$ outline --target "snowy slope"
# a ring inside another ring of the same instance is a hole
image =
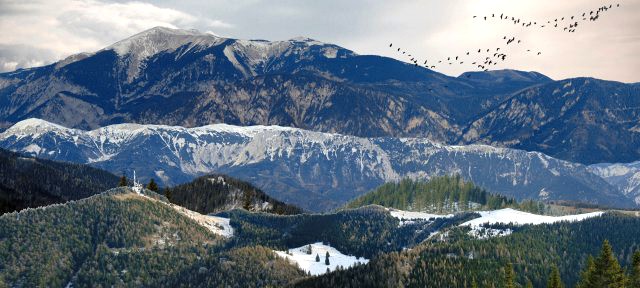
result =
[[[152,201],[160,203],[168,206],[172,208],[183,215],[193,220],[213,233],[225,237],[229,238],[233,236],[234,229],[231,227],[229,218],[220,217],[218,216],[204,215],[199,213],[174,204],[165,202],[149,197],[143,193],[137,194],[138,195]]]
[[[413,223],[416,220],[431,220],[439,218],[449,218],[454,216],[453,214],[441,215],[437,214],[433,214],[421,212],[417,212],[400,210],[392,208],[387,208],[391,215],[392,216],[400,220],[400,226]]]
[[[89,164],[118,174],[135,169],[145,182],[152,178],[161,179],[165,186],[190,181],[196,176],[213,172],[228,174],[259,186],[271,196],[307,209],[318,211],[334,208],[388,181],[397,181],[403,178],[428,178],[439,175],[456,173],[493,192],[521,199],[570,200],[620,206],[631,205],[632,201],[619,194],[615,188],[582,165],[559,160],[540,153],[481,145],[449,146],[436,143],[424,138],[365,138],[338,134],[315,132],[294,128],[274,126],[258,126],[242,127],[220,124],[191,128],[175,126],[127,124],[112,125],[89,131],[69,129],[37,119],[27,119],[16,124],[0,134],[0,147],[11,150],[49,159]]]
[[[319,242],[311,244],[312,254],[307,254],[308,249],[308,245],[288,250],[291,255],[287,254],[287,251],[274,251],[277,255],[289,260],[293,263],[297,264],[301,269],[313,275],[319,275],[327,273],[327,267],[330,271],[334,271],[339,266],[346,268],[361,264],[365,264],[369,262],[369,260],[361,257],[360,258],[353,256],[343,254],[339,251],[332,247]],[[325,265],[325,260],[326,252],[329,252],[329,265]],[[320,257],[320,261],[316,263],[316,255]]]
[[[229,238],[233,236],[234,230],[230,224],[230,219],[222,217],[209,215],[204,215],[194,211],[189,210],[180,206],[172,204],[168,204],[177,211],[195,221],[215,234],[217,234]]]
[[[500,223],[504,224],[523,225],[530,225],[549,224],[564,221],[574,222],[575,221],[581,221],[589,218],[602,216],[603,212],[593,212],[589,213],[563,216],[553,216],[539,215],[508,208],[503,209],[490,211],[477,211],[482,216],[480,217],[463,223],[458,226],[467,226],[471,227],[471,231],[469,231],[469,235],[480,239],[485,239],[493,237],[505,236],[510,235],[513,231],[510,229],[501,229],[482,227],[483,224],[496,224]]]
[[[530,224],[534,225],[543,224],[548,224],[563,221],[580,221],[589,218],[601,216],[604,212],[594,212],[582,214],[562,216],[553,216],[539,215],[520,211],[509,208],[490,211],[481,211],[477,212],[482,216],[459,225],[462,226],[478,227],[483,224],[493,224],[502,223],[506,224],[511,223],[515,225],[523,225]]]

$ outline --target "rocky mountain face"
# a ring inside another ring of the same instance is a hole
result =
[[[483,143],[541,152],[563,159],[573,159],[583,163],[614,162],[632,162],[640,158],[640,86],[587,78],[577,78],[553,82],[525,89],[516,93],[491,111],[475,120],[465,129],[462,139],[462,143]]]
[[[633,198],[636,204],[640,204],[640,161],[630,163],[625,163],[609,164],[607,163],[590,165],[589,170],[598,175],[614,186],[618,188],[621,192],[629,197]]]
[[[111,124],[127,122],[176,125],[191,127],[216,123],[243,125],[269,124],[363,136],[423,136],[440,141],[451,140],[460,136],[462,125],[469,119],[508,97],[512,93],[526,87],[552,81],[541,74],[513,71],[467,73],[457,78],[451,77],[384,57],[361,55],[340,47],[306,38],[297,38],[285,41],[241,40],[222,38],[193,31],[153,28],[94,53],[78,54],[52,65],[0,74],[0,125],[6,127],[33,116],[69,127],[91,129]]]
[[[307,38],[296,38],[284,41],[246,40],[229,39],[195,31],[157,27],[140,33],[96,52],[77,54],[52,65],[0,74],[0,128],[6,128],[24,119],[39,118],[68,127],[90,129],[121,123],[160,124],[194,127],[216,123],[239,125],[276,125],[365,137],[424,137],[434,141],[451,144],[481,143],[542,152],[557,158],[588,164],[604,162],[629,162],[640,159],[640,86],[585,78],[554,81],[539,73],[508,70],[464,73],[458,77],[452,77],[385,57],[359,55],[347,49]]]
[[[616,206],[633,206],[633,201],[624,196],[614,187],[582,165],[559,160],[540,153],[481,145],[449,146],[436,143],[424,138],[397,138],[389,137],[365,138],[338,134],[314,132],[289,127],[269,126],[242,127],[220,124],[191,128],[155,125],[119,124],[88,131],[67,128],[38,119],[29,119],[18,123],[0,134],[0,147],[51,159],[87,164],[117,173],[134,169],[144,182],[153,176],[165,185],[188,182],[195,176],[214,172],[226,174],[251,182],[273,197],[308,210],[317,211],[335,208],[387,181],[397,181],[403,178],[427,178],[437,175],[456,173],[490,191],[519,199],[566,200],[588,202]]]

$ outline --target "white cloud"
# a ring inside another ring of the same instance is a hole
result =
[[[78,52],[98,50],[108,45],[144,30],[157,26],[180,28],[202,27],[212,29],[229,29],[232,25],[220,20],[197,17],[175,9],[159,7],[149,3],[137,2],[109,3],[93,0],[75,0],[71,1],[55,0],[40,0],[27,2],[20,0],[1,3],[0,10],[5,10],[0,20],[0,45],[7,47],[18,47],[29,50],[45,50],[49,53],[32,53],[30,59],[21,58],[7,59],[13,54],[17,57],[22,56],[16,51],[5,53],[0,58],[0,69],[28,67],[52,62]]]

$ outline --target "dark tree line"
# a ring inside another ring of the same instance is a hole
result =
[[[242,208],[249,211],[264,212],[287,215],[303,213],[301,209],[295,206],[286,204],[282,202],[272,198],[262,191],[249,183],[224,175],[208,175],[196,179],[189,183],[184,184],[164,189],[165,196],[173,203],[203,214],[213,213],[234,208]],[[268,203],[268,208],[263,208],[263,203]]]
[[[85,165],[76,164],[46,160],[25,156],[5,150],[0,149],[0,214],[24,209],[30,207],[36,207],[80,199],[99,193],[116,186],[119,178],[111,173]]]

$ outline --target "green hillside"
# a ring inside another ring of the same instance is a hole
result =
[[[467,228],[458,228],[450,230],[446,242],[428,241],[410,250],[388,253],[376,258],[366,265],[300,280],[293,286],[298,287],[471,287],[474,281],[481,287],[504,287],[504,266],[511,263],[516,275],[515,282],[521,287],[525,287],[527,280],[531,281],[534,287],[546,287],[552,265],[558,266],[563,282],[573,288],[580,278],[580,272],[585,266],[589,255],[595,256],[599,251],[604,240],[608,240],[613,247],[613,254],[623,267],[631,268],[633,254],[640,252],[640,218],[612,213],[604,216],[573,223],[565,222],[553,224],[518,227],[511,227],[516,230],[509,236],[491,238],[487,240],[472,239],[466,235]]]
[[[536,213],[545,213],[545,205],[541,203],[532,201],[525,201],[518,203],[515,199],[491,193],[480,187],[476,186],[471,182],[465,181],[458,175],[453,176],[444,176],[432,178],[428,181],[404,179],[399,182],[386,183],[374,190],[348,203],[345,207],[352,208],[374,204],[402,210],[435,213],[447,213],[463,211],[484,210],[491,210],[509,207]]]

